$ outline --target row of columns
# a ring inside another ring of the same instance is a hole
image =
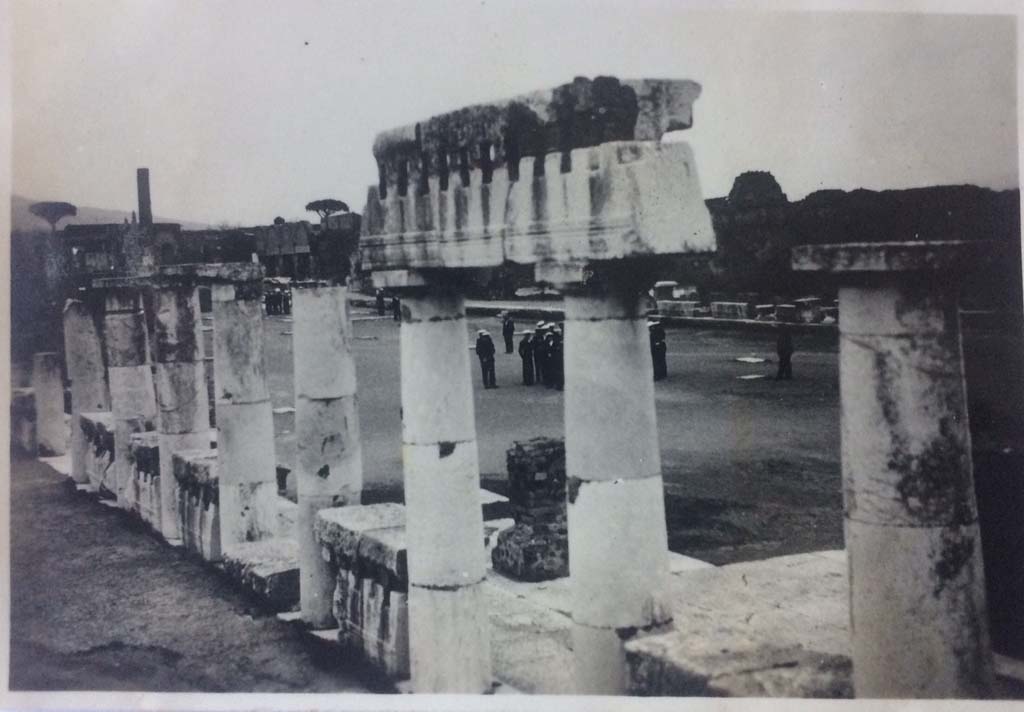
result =
[[[844,493],[851,590],[851,626],[855,689],[858,696],[983,697],[992,681],[956,301],[943,279],[908,277],[946,262],[921,256],[899,260],[865,260],[864,277],[842,287],[840,372]],[[623,644],[633,635],[669,626],[667,538],[648,339],[637,288],[611,280],[599,288],[579,289],[566,295],[566,448],[577,692],[615,694],[626,690]],[[483,692],[491,688],[489,625],[482,587],[485,571],[479,548],[483,538],[478,462],[464,303],[454,283],[425,282],[403,290],[401,383],[410,588],[410,645],[413,685],[417,692]],[[355,382],[343,288],[296,290],[296,405],[304,618],[313,625],[328,625],[331,582],[311,536],[312,518],[320,507],[358,501],[362,483]],[[214,287],[215,363],[220,436],[222,529],[226,544],[268,536],[276,522],[272,419],[263,363],[262,317],[257,290],[243,284]],[[158,299],[158,359],[161,402],[184,407],[161,409],[161,435],[170,445],[202,424],[195,366],[202,361],[195,296],[169,290]],[[106,336],[117,455],[123,464],[122,438],[155,413],[144,396],[150,372],[140,303],[120,289],[107,293]],[[795,266],[850,274],[850,263],[816,255]]]

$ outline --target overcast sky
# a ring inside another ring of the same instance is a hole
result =
[[[724,195],[743,170],[770,170],[793,200],[819,188],[880,188],[969,183],[998,188],[1017,187],[1016,26],[1013,17],[902,14],[717,12],[684,10],[678,2],[518,2],[266,1],[179,2],[94,0],[87,2],[18,2],[14,14],[14,190],[21,195],[107,208],[135,207],[135,167],[149,166],[156,215],[184,220],[265,225],[277,215],[310,218],[303,205],[314,198],[337,197],[362,212],[367,186],[377,178],[370,148],[376,132],[468,104],[563,83],[578,75],[694,79],[704,86],[687,139],[694,148],[705,197]]]

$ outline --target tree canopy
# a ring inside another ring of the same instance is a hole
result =
[[[31,213],[47,221],[50,225],[52,230],[56,230],[57,223],[63,218],[77,215],[77,206],[66,202],[52,202],[46,201],[34,203],[28,207]]]
[[[317,213],[321,217],[321,222],[325,221],[328,216],[338,212],[349,212],[349,207],[345,202],[335,199],[319,199],[309,203],[305,206],[305,210]]]
[[[278,225],[285,224],[285,220],[282,216],[278,216],[274,218],[273,223],[274,225]],[[308,210],[308,205],[307,208]]]

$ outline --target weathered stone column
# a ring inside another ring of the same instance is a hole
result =
[[[482,513],[479,492],[479,472],[467,329],[462,295],[438,287],[408,289],[402,294],[401,357],[401,386],[403,417],[403,451],[409,579],[410,660],[413,689],[420,693],[481,693],[492,687],[489,624],[482,584],[485,578]]]
[[[148,335],[139,289],[127,287],[108,287],[105,294],[104,340],[107,353],[108,374],[114,430],[114,466],[117,502],[127,510],[134,506],[131,488],[130,438],[133,433],[154,429],[157,411],[152,371],[149,359]]]
[[[31,381],[34,395],[36,415],[36,436],[38,452],[42,455],[63,455],[67,450],[67,433],[64,421],[64,395],[61,359],[58,352],[40,352],[34,354]]]
[[[264,360],[264,340],[259,282],[217,283],[212,288],[214,327],[216,414],[218,432],[219,486],[222,548],[227,552],[233,544],[264,539],[277,534],[277,489],[272,408],[266,383]]]
[[[316,629],[336,626],[332,612],[332,599],[336,580],[315,539],[313,530],[316,514],[321,509],[360,502],[362,486],[362,460],[356,394],[356,370],[350,347],[350,324],[348,316],[347,289],[343,286],[293,289],[295,406],[296,410],[298,511],[296,524],[300,571],[300,607],[304,621]]]
[[[666,587],[669,572],[667,537],[648,332],[639,291],[620,284],[613,288],[577,289],[565,297],[565,416],[569,554],[572,595],[573,643],[578,693],[617,694],[625,693],[627,680],[623,643],[639,632],[654,629],[672,622]]]
[[[88,475],[85,470],[85,457],[88,444],[80,424],[81,412],[110,411],[110,401],[103,352],[103,345],[99,326],[92,308],[85,301],[70,299],[65,304],[63,316],[64,338],[68,377],[71,382],[72,414],[71,425],[71,477],[76,484],[88,484]]]
[[[178,499],[172,454],[184,450],[207,449],[210,444],[209,407],[203,357],[202,323],[197,288],[193,283],[175,285],[159,284],[154,291],[156,383],[159,410],[160,486],[160,531],[168,542],[178,542],[181,537],[178,515]]]
[[[840,278],[840,361],[841,427],[846,544],[849,558],[852,650],[855,694],[859,697],[986,697],[992,688],[993,672],[985,608],[985,591],[972,471],[955,273],[965,267],[985,243],[925,243],[920,242],[807,246],[794,249],[794,269],[830,271]]]

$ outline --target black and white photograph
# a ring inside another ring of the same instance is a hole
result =
[[[823,700],[947,700],[1012,707],[1024,700],[1024,320],[1019,165],[1020,3],[766,3],[581,0],[0,0],[1,122],[11,161],[5,299],[9,458],[0,533],[7,603],[2,708],[213,709],[413,708],[420,703],[486,708],[665,709],[726,697],[737,710],[755,698],[812,709]]]

